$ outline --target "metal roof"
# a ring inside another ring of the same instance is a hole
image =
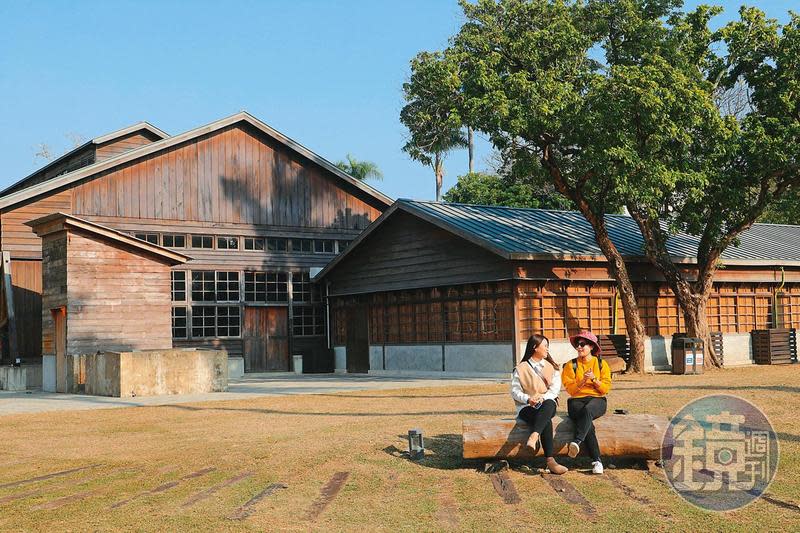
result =
[[[323,278],[398,210],[410,213],[426,221],[510,260],[607,261],[596,243],[592,227],[579,212],[475,205],[399,199],[358,236],[345,251],[334,258],[313,279],[318,281]],[[769,224],[755,224],[741,235],[739,246],[729,246],[722,255],[723,263],[729,265],[760,266],[800,266],[800,226]],[[605,215],[609,236],[625,258],[636,261],[647,261],[643,251],[643,239],[634,220],[626,215]],[[700,237],[681,233],[668,239],[668,250],[674,262],[690,264],[697,263],[695,255]]]
[[[399,207],[494,251],[511,259],[542,259],[546,257],[565,259],[605,259],[595,240],[592,227],[579,212],[430,202],[401,199],[397,202]],[[800,264],[800,226],[769,224],[754,224],[750,229],[742,233],[739,246],[729,246],[722,255],[723,262],[730,264]],[[624,257],[644,258],[642,236],[634,220],[629,215],[605,215],[609,235]],[[669,238],[667,249],[676,262],[694,263],[699,237],[680,233]]]

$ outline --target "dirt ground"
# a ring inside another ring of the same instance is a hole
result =
[[[574,469],[561,479],[568,483],[554,486],[532,465],[514,465],[500,485],[511,483],[519,495],[519,503],[506,503],[494,486],[499,480],[483,472],[480,463],[461,460],[461,424],[463,419],[511,417],[514,408],[506,384],[352,392],[134,408],[0,416],[0,530],[7,531],[308,531],[437,531],[441,530],[506,531],[510,530],[707,531],[797,530],[800,526],[800,428],[796,413],[800,399],[800,366],[727,369],[700,376],[619,376],[609,397],[610,407],[672,416],[691,399],[715,393],[732,393],[753,402],[766,413],[780,438],[780,463],[767,497],[732,513],[713,513],[690,506],[665,484],[660,470],[648,471],[633,463],[620,465],[603,476],[590,476],[584,460],[566,464]],[[405,435],[410,428],[422,428],[428,453],[421,462],[411,462],[405,455]]]

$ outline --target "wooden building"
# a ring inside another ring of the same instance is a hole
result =
[[[588,223],[576,212],[477,206],[399,200],[317,276],[329,296],[333,315],[331,341],[335,348],[337,369],[359,372],[509,372],[520,357],[529,334],[542,333],[550,338],[552,353],[560,360],[575,356],[566,339],[584,327],[601,334],[625,334],[625,324],[613,279]],[[726,365],[750,363],[750,330],[779,326],[800,326],[800,227],[757,224],[742,236],[740,246],[728,249],[723,256],[724,267],[718,271],[708,309],[711,330],[723,332]],[[611,237],[627,260],[647,335],[646,366],[652,369],[668,369],[671,335],[685,330],[678,302],[659,274],[642,255],[642,239],[632,218],[611,214],[606,218]],[[689,235],[677,235],[668,243],[672,257],[690,277],[696,266],[692,254],[697,241]]]
[[[290,354],[306,353],[319,368],[325,367],[327,318],[320,294],[310,281],[311,269],[323,267],[391,204],[390,199],[247,113],[243,112],[172,137],[145,122],[93,140],[0,193],[0,247],[11,254],[12,281],[20,351],[26,360],[35,362],[56,349],[42,319],[51,310],[42,308],[42,241],[26,223],[43,216],[62,212],[191,256],[193,260],[173,268],[171,286],[172,337],[175,347],[213,347],[223,349],[247,371],[290,370]],[[149,280],[141,279],[143,289]]]
[[[43,355],[43,389],[60,392],[75,392],[68,382],[76,383],[74,368],[69,371],[67,361],[78,361],[77,356],[104,351],[122,351],[172,349],[172,334],[171,267],[184,264],[189,260],[187,256],[90,222],[66,214],[56,213],[26,223],[42,240],[42,318],[44,343],[55,347],[55,355]]]

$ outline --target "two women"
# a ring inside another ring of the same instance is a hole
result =
[[[603,474],[603,467],[593,421],[606,413],[607,403],[605,397],[611,386],[610,366],[599,357],[601,350],[596,336],[588,331],[582,331],[577,335],[570,337],[571,344],[578,351],[578,357],[566,363],[560,370],[549,354],[549,340],[541,335],[533,335],[529,338],[523,358],[512,374],[511,394],[516,404],[517,415],[533,429],[527,445],[537,452],[540,441],[550,473],[563,474],[569,470],[555,461],[554,452],[552,418],[555,413],[562,382],[570,396],[568,403],[568,415],[576,424],[576,434],[574,440],[568,444],[568,455],[574,459],[584,446],[592,459],[592,473]]]
[[[541,335],[532,335],[528,340],[524,356],[512,373],[511,394],[516,404],[517,416],[526,422],[533,430],[527,444],[536,452],[540,442],[545,456],[548,470],[554,474],[563,474],[569,470],[555,461],[554,452],[552,418],[555,414],[561,385],[559,366],[549,355],[549,340]]]

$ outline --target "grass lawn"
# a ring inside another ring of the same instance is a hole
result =
[[[0,530],[5,531],[211,531],[246,530],[422,531],[453,530],[488,531],[526,530],[673,531],[786,531],[800,529],[800,507],[800,497],[800,365],[721,370],[701,376],[620,376],[615,382],[608,407],[672,416],[691,399],[714,393],[731,393],[752,401],[766,413],[779,435],[781,456],[777,475],[768,492],[773,501],[760,500],[742,510],[721,514],[702,511],[686,503],[653,474],[632,466],[610,470],[611,476],[588,476],[586,463],[567,464],[575,468],[564,477],[596,512],[585,516],[582,505],[569,503],[537,472],[518,464],[508,474],[523,501],[506,505],[478,464],[461,460],[460,432],[462,419],[509,417],[514,411],[507,384],[279,397],[199,404],[4,416],[0,421]],[[424,431],[428,456],[417,464],[403,457],[406,431],[418,427]],[[261,499],[247,506],[247,501],[263,492]]]

